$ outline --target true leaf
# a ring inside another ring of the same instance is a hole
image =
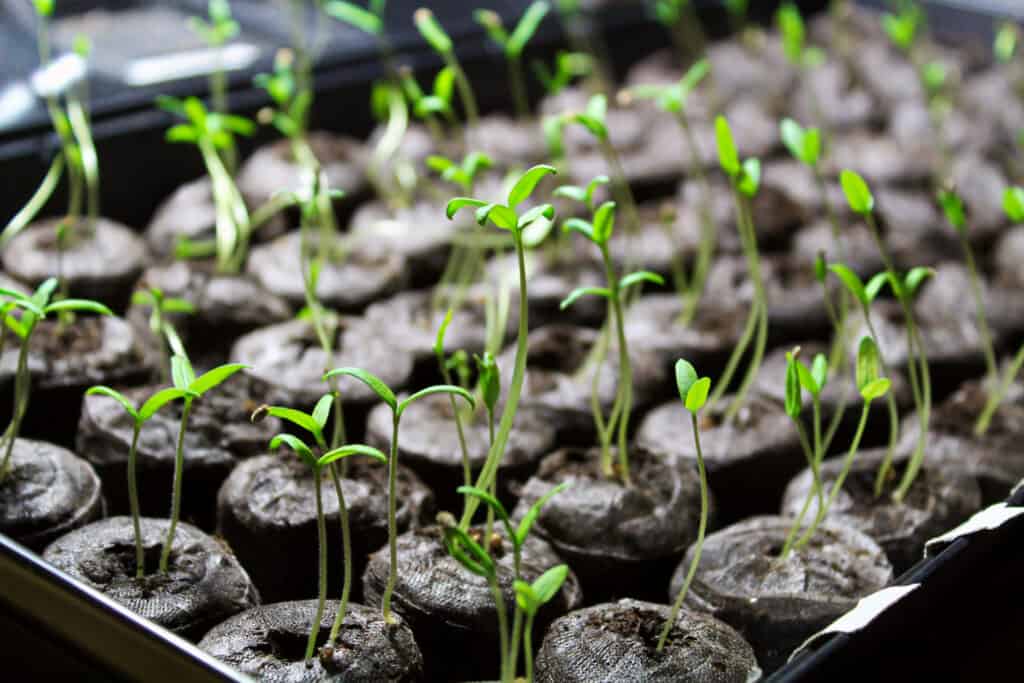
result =
[[[874,198],[867,184],[861,176],[855,172],[849,169],[841,171],[840,178],[841,185],[851,210],[858,214],[866,215],[872,212],[874,208]]]
[[[344,458],[356,455],[361,455],[369,457],[382,463],[387,463],[388,458],[383,452],[370,446],[359,444],[347,444],[324,453],[317,461],[318,467],[323,467]]]
[[[377,394],[382,400],[394,410],[398,407],[397,399],[392,391],[384,382],[374,375],[362,369],[353,367],[343,367],[334,369],[325,374],[324,379],[326,381],[332,377],[341,376],[348,376],[353,377],[361,381]]]
[[[559,306],[560,310],[565,310],[582,297],[590,295],[606,298],[610,298],[611,294],[610,290],[606,288],[596,287],[581,287],[572,291],[566,298],[561,301]]]

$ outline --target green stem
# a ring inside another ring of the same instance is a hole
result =
[[[675,623],[691,584],[699,565],[707,525],[709,505],[709,495],[705,464],[700,443],[698,422],[696,413],[691,413],[691,427],[694,435],[701,489],[701,503],[700,518],[694,554],[683,585],[673,605],[670,615],[663,628],[655,651],[661,652],[666,642],[672,627]]]
[[[43,180],[31,198],[15,215],[7,224],[0,235],[0,247],[4,246],[28,225],[44,207],[57,187],[64,170],[65,157],[63,152],[59,152],[54,158]]]
[[[512,230],[519,269],[519,321],[517,339],[517,345],[512,378],[496,437],[489,450],[488,455],[477,481],[477,487],[486,490],[495,479],[513,424],[525,376],[528,329],[528,307],[524,249],[521,232],[517,230]],[[474,497],[469,497],[459,527],[466,531],[480,501]]]
[[[990,381],[995,381],[998,376],[998,368],[990,330],[988,324],[985,304],[977,267],[973,252],[965,234],[961,234],[960,241],[968,269],[971,288],[976,307],[976,319],[982,344],[982,349],[986,365],[987,376]]]
[[[488,578],[490,588],[495,601],[498,623],[499,633],[500,663],[501,679],[503,683],[511,683],[511,679],[508,675],[508,645],[509,639],[507,618],[505,602],[503,594],[498,583],[497,573]]]
[[[398,450],[399,416],[397,412],[393,417],[393,425],[388,474],[388,527],[390,564],[387,582],[382,601],[383,618],[387,624],[392,625],[397,623],[391,613],[391,601],[397,579],[397,526],[396,517],[397,503],[396,499],[397,489],[397,464]]]
[[[458,90],[460,99],[463,104],[467,125],[472,128],[477,122],[479,118],[478,109],[474,93],[468,78],[453,51],[442,55],[446,64],[452,71],[454,75],[456,88]]]
[[[30,328],[22,342],[19,354],[15,380],[15,393],[14,412],[11,423],[5,433],[6,445],[2,467],[0,467],[0,483],[6,478],[10,471],[10,465],[14,444],[19,436],[22,421],[29,400],[30,380],[27,363],[30,337],[33,329]]]
[[[461,414],[454,395],[449,394],[449,400],[456,426],[462,459],[463,477],[463,482],[465,486],[472,486],[472,478],[468,448],[465,437]],[[444,383],[450,385],[452,384],[451,375],[446,365],[443,350],[439,350],[437,356],[439,365]]]
[[[826,516],[828,511],[834,503],[852,467],[870,412],[870,401],[865,401],[863,407],[859,423],[852,442],[843,462],[841,469],[824,505],[819,504],[819,508],[811,525],[796,544],[798,548],[802,547],[807,543]]]
[[[341,526],[343,551],[343,583],[339,607],[333,623],[328,642],[333,643],[337,642],[340,630],[347,612],[351,592],[352,574],[352,558],[351,535],[348,511],[337,469],[333,463],[330,470],[333,485],[338,499],[339,511],[339,518]]]
[[[530,115],[530,110],[525,79],[524,76],[520,57],[516,56],[508,58],[509,79],[510,87],[517,117],[522,120],[527,119]]]
[[[128,487],[130,510],[132,518],[136,550],[136,577],[142,579],[145,571],[144,562],[144,553],[140,523],[140,513],[136,473],[137,455],[137,446],[142,426],[142,422],[137,419],[134,425],[131,445],[129,450],[127,470],[128,478]]]
[[[975,425],[975,435],[979,437],[985,436],[994,415],[1024,363],[1024,345],[1022,345],[1004,375],[997,390],[990,395]]]
[[[819,468],[818,470],[815,454],[811,452],[805,429],[799,419],[795,417],[794,422],[797,426],[798,434],[812,473],[812,490],[808,493],[803,506],[788,534],[779,557],[779,561],[784,561],[788,556],[796,541],[798,533],[802,526],[811,501],[817,496],[819,503],[819,509],[823,506],[822,489]]]
[[[318,466],[313,471],[315,483],[315,496],[317,515],[318,547],[318,603],[308,640],[304,659],[308,668],[312,667],[312,659],[325,607],[327,588],[327,551],[326,528],[323,509],[321,480],[322,472]]]
[[[100,193],[99,162],[87,115],[80,101],[75,97],[68,96],[67,101],[68,120],[71,126],[72,132],[76,139],[81,161],[81,173],[85,184],[87,196],[87,217],[86,234],[92,234],[99,215]]]
[[[512,630],[511,644],[509,650],[507,674],[507,679],[510,683],[516,679],[516,672],[522,632],[523,611],[517,605],[514,611],[514,616]]]
[[[627,444],[629,420],[632,404],[632,370],[625,333],[624,319],[619,282],[615,275],[607,245],[602,245],[601,250],[608,284],[611,294],[610,298],[619,349],[619,380],[617,390],[622,398],[620,411],[617,424],[617,445],[621,481],[627,487],[631,484]]]
[[[167,573],[170,555],[180,514],[182,483],[184,460],[184,440],[193,400],[191,397],[185,397],[177,442],[172,493],[172,505],[167,535],[160,558],[159,569],[160,573]]]
[[[523,646],[526,683],[533,683],[534,678],[533,673],[533,639],[532,635],[534,615],[527,615],[524,631]]]

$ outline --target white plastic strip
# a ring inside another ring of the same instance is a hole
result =
[[[832,634],[856,632],[864,628],[869,624],[880,614],[907,595],[918,588],[920,584],[905,585],[888,587],[860,599],[855,607],[828,626],[808,639],[792,653],[791,658],[820,639]]]
[[[956,539],[982,531],[993,530],[1024,513],[1024,507],[1009,507],[1004,501],[991,506],[977,513],[965,522],[944,534],[926,541],[925,556],[930,557],[935,555]]]

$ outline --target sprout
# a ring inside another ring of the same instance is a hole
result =
[[[189,25],[210,47],[218,50],[229,41],[238,35],[240,29],[238,24],[233,18],[228,0],[209,0],[208,9],[209,22],[197,17],[190,17]],[[216,68],[210,73],[209,83],[213,111],[223,115],[229,114],[226,72],[220,59],[218,57]],[[237,150],[233,145],[223,150],[224,162],[229,172],[234,173],[237,163]]]
[[[577,52],[559,51],[555,56],[553,69],[549,69],[542,60],[534,60],[531,65],[536,77],[540,82],[549,96],[557,95],[567,88],[575,79],[584,77],[590,74],[592,67],[592,60],[589,55]]]
[[[687,114],[687,102],[690,95],[709,75],[711,70],[709,60],[703,59],[694,63],[678,82],[667,86],[638,86],[624,93],[625,98],[654,99],[661,109],[675,116],[685,136],[690,157],[690,164],[701,186],[700,216],[701,220],[700,240],[693,272],[688,285],[683,278],[677,277],[675,284],[683,302],[683,309],[680,319],[681,324],[688,324],[695,314],[702,296],[716,247],[716,227],[711,206],[711,188],[698,145]]]
[[[534,609],[532,614],[520,603],[519,588],[515,588],[517,595],[513,624],[510,639],[504,597],[499,583],[497,564],[489,553],[491,537],[489,528],[482,545],[456,523],[450,514],[440,513],[437,518],[444,533],[446,550],[467,570],[487,580],[494,598],[499,625],[500,666],[502,683],[511,683],[515,679],[520,641],[523,635],[523,614],[527,614],[529,628],[539,607],[553,598],[564,581],[568,568],[564,565],[554,568],[555,574],[545,581],[542,575],[534,585],[538,589],[530,596],[537,599],[525,602]],[[487,505],[490,512],[500,520],[513,547],[514,575],[514,587],[519,584],[532,588],[522,580],[521,569],[522,548],[542,508],[553,497],[569,486],[567,482],[553,488],[533,504],[518,525],[514,526],[503,504],[492,494],[474,487],[460,487],[457,492]],[[528,629],[524,643],[528,672],[532,667],[532,635]],[[562,573],[561,581],[554,581]]]
[[[438,173],[442,179],[456,185],[467,194],[471,194],[474,190],[478,174],[482,171],[493,167],[493,161],[485,154],[478,152],[473,152],[466,155],[460,164],[445,157],[436,155],[429,156],[426,161],[428,167]]]
[[[696,451],[701,490],[701,507],[697,538],[694,545],[694,556],[682,587],[673,605],[670,615],[663,628],[657,646],[658,653],[662,650],[681,609],[686,595],[698,568],[702,551],[709,513],[709,494],[706,471],[699,435],[698,414],[707,402],[711,381],[709,377],[699,378],[696,369],[686,360],[678,359],[675,366],[677,390],[686,410],[690,413],[691,425]]]
[[[14,383],[13,417],[0,439],[5,449],[0,471],[0,482],[4,481],[10,472],[10,461],[15,441],[19,437],[21,427],[29,402],[31,387],[31,378],[28,365],[28,356],[31,338],[39,322],[51,314],[60,314],[66,312],[88,312],[110,316],[114,315],[104,304],[84,299],[72,299],[52,300],[58,284],[57,278],[48,278],[30,295],[0,287],[0,296],[8,300],[3,307],[3,324],[16,334],[20,341],[20,346]],[[20,320],[10,314],[14,308],[22,309]]]
[[[546,176],[558,172],[552,166],[540,165],[533,167],[520,176],[508,194],[506,204],[488,203],[478,199],[462,197],[451,199],[446,208],[446,213],[450,220],[458,211],[468,207],[475,209],[475,217],[478,224],[483,225],[489,222],[500,229],[511,232],[517,257],[519,281],[519,322],[517,334],[517,345],[512,377],[502,415],[495,438],[489,449],[487,458],[475,485],[482,490],[489,490],[496,477],[499,464],[503,456],[516,414],[525,376],[528,327],[528,294],[527,290],[523,231],[539,220],[554,221],[554,207],[550,204],[542,204],[519,214],[518,207],[531,196],[539,182]],[[475,499],[467,502],[460,525],[463,532],[467,529],[478,504]]]
[[[252,81],[255,85],[265,91],[270,98],[273,106],[260,112],[260,120],[271,124],[288,140],[291,146],[293,159],[307,169],[317,164],[307,139],[308,117],[312,103],[313,91],[299,89],[299,80],[293,65],[294,59],[291,50],[281,49],[275,55],[273,72],[257,74]]]
[[[975,424],[975,434],[980,437],[986,433],[997,409],[1004,399],[1012,383],[1024,365],[1024,345],[1022,345],[1005,371],[998,385],[989,395],[985,405]],[[1013,223],[1024,223],[1024,189],[1017,187],[1011,187],[1004,192],[1004,208],[1007,215]],[[979,317],[984,318],[984,310],[979,308]],[[970,250],[964,237],[963,245]]]
[[[720,166],[731,181],[737,212],[737,225],[741,244],[747,260],[749,275],[754,285],[754,298],[741,339],[733,351],[710,399],[712,403],[717,402],[729,386],[739,363],[753,339],[754,350],[737,393],[726,412],[726,421],[734,418],[743,403],[763,357],[767,340],[767,325],[768,321],[767,302],[761,270],[756,231],[753,222],[751,200],[758,193],[761,169],[759,160],[751,158],[741,162],[728,121],[720,115],[715,121],[716,137]]]
[[[530,585],[521,580],[516,580],[513,585],[515,591],[518,608],[526,614],[526,620],[523,634],[525,677],[526,681],[533,681],[533,670],[532,631],[535,618],[541,607],[550,602],[559,591],[564,583],[568,575],[568,566],[563,564],[549,569]]]
[[[170,368],[172,355],[177,354],[183,355],[181,340],[174,328],[166,317],[171,314],[195,314],[195,308],[191,302],[181,298],[167,297],[159,287],[151,287],[135,291],[132,296],[132,304],[151,308],[149,319],[149,328],[159,346],[164,359],[161,369],[163,381],[170,381]]]
[[[475,125],[479,117],[476,99],[469,81],[456,56],[452,41],[429,9],[421,8],[414,13],[414,21],[419,32],[427,42],[443,59],[454,83],[459,92],[459,96],[462,102],[467,122],[471,126]]]
[[[378,450],[367,445],[353,444],[329,448],[323,433],[334,401],[333,394],[326,394],[318,400],[312,414],[286,407],[262,406],[252,415],[253,421],[258,421],[269,415],[285,420],[313,436],[315,444],[311,445],[291,434],[279,434],[270,441],[271,451],[285,444],[312,470],[315,487],[318,535],[318,606],[308,639],[305,657],[307,667],[312,666],[312,659],[326,601],[327,583],[327,546],[321,487],[323,470],[328,468],[338,501],[342,535],[344,568],[341,598],[327,644],[336,642],[347,610],[351,588],[352,572],[352,558],[350,528],[347,508],[337,469],[336,463],[354,455],[363,455],[383,463],[387,462],[386,456]]]
[[[370,8],[364,8],[354,3],[341,0],[331,0],[323,4],[324,11],[330,16],[342,22],[350,25],[370,35],[381,36],[384,28],[383,15],[385,0],[371,0]]]
[[[491,40],[501,48],[508,63],[510,85],[517,115],[523,118],[528,117],[530,113],[526,84],[521,61],[523,51],[526,45],[533,36],[550,10],[550,3],[538,0],[528,6],[511,34],[505,30],[500,16],[495,12],[488,10],[476,10],[473,17],[484,28]]]
[[[615,328],[619,354],[619,375],[616,390],[616,395],[609,417],[605,420],[596,401],[594,403],[594,416],[601,448],[602,471],[610,478],[614,473],[610,447],[613,434],[617,433],[618,474],[627,487],[631,483],[627,448],[628,424],[632,409],[632,368],[627,345],[623,307],[623,298],[627,289],[643,282],[652,282],[663,286],[664,281],[659,275],[646,271],[636,271],[620,277],[615,273],[609,250],[609,242],[613,232],[616,207],[615,202],[606,202],[594,211],[591,223],[579,218],[569,218],[563,225],[563,230],[577,232],[598,247],[605,269],[606,287],[585,287],[574,290],[562,301],[560,306],[563,310],[582,297],[591,295],[606,298],[612,318],[607,324]],[[595,373],[600,373],[600,358],[595,368]]]
[[[823,51],[806,45],[806,30],[803,18],[797,5],[788,0],[776,11],[776,23],[782,38],[784,52],[787,58],[794,66],[801,68],[817,66],[824,62],[826,57]]]
[[[137,455],[137,445],[142,427],[161,408],[172,401],[186,397],[186,392],[175,387],[171,387],[160,390],[151,396],[138,408],[124,395],[107,386],[98,385],[88,388],[85,395],[102,395],[116,400],[133,420],[133,433],[129,451],[127,469],[129,500],[134,532],[136,555],[136,578],[143,578],[145,570],[144,565],[144,553],[140,525],[140,514],[136,473]]]
[[[927,438],[932,399],[930,374],[926,352],[913,312],[913,297],[922,281],[933,272],[927,268],[914,268],[903,278],[897,273],[890,254],[882,239],[873,215],[874,198],[867,184],[861,176],[850,170],[843,170],[839,178],[850,208],[856,213],[862,216],[866,222],[886,267],[886,278],[877,280],[877,286],[869,283],[868,287],[873,287],[874,295],[888,281],[901,306],[904,315],[907,338],[908,360],[908,374],[920,424],[917,444],[903,478],[893,496],[898,503],[902,501],[913,483],[923,461]],[[883,462],[876,485],[876,494],[880,493],[891,462],[892,448],[888,458]],[[865,310],[873,295],[866,287],[859,292],[853,292]],[[841,275],[848,287],[852,279]],[[877,335],[872,331],[871,335],[877,344]]]
[[[399,402],[394,393],[384,382],[374,375],[362,369],[350,367],[343,367],[331,370],[325,374],[324,379],[347,376],[357,379],[365,384],[392,409],[393,425],[390,454],[388,461],[388,525],[390,560],[390,571],[385,591],[382,598],[382,608],[384,620],[389,624],[395,623],[391,610],[391,600],[397,578],[397,524],[396,520],[397,500],[397,478],[398,440],[400,419],[406,408],[420,399],[430,395],[443,394],[457,395],[462,397],[472,406],[476,404],[473,396],[463,388],[451,385],[436,385],[425,388]]]

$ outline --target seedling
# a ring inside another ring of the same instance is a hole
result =
[[[182,392],[183,406],[176,449],[172,494],[172,504],[167,535],[160,557],[159,569],[160,573],[167,573],[170,555],[180,515],[182,484],[184,461],[184,440],[193,402],[238,372],[249,367],[238,362],[215,367],[197,378],[187,357],[182,355],[174,355],[171,360],[171,371],[174,388]]]
[[[479,117],[476,99],[469,81],[455,53],[453,42],[429,9],[421,8],[414,13],[414,21],[419,32],[427,42],[443,59],[459,94],[468,124],[473,127],[477,122]]]
[[[259,115],[261,122],[273,125],[290,142],[293,159],[307,169],[317,164],[307,139],[309,110],[312,104],[312,91],[298,89],[298,79],[294,66],[294,53],[289,49],[280,49],[275,55],[273,72],[257,74],[253,80],[254,84],[265,91],[273,103],[272,107],[262,110]]]
[[[239,24],[233,18],[228,0],[210,0],[208,6],[208,21],[198,17],[190,17],[189,25],[207,44],[218,56],[216,68],[209,75],[209,85],[213,110],[220,115],[229,114],[227,78],[221,57],[221,51],[224,45],[239,34]],[[233,174],[237,166],[237,150],[233,145],[223,150],[225,167]]]
[[[481,226],[489,222],[498,228],[511,233],[517,258],[519,281],[519,313],[516,351],[511,382],[496,435],[475,486],[482,490],[489,490],[496,477],[498,466],[503,456],[514,420],[525,376],[528,328],[528,296],[526,279],[524,231],[541,220],[554,221],[554,207],[550,204],[543,204],[519,213],[519,207],[530,198],[539,182],[546,176],[558,172],[552,166],[540,165],[533,167],[520,176],[510,190],[505,204],[490,203],[474,198],[460,197],[452,199],[446,207],[446,213],[450,220],[461,210],[468,207],[475,209],[475,219]],[[466,530],[478,505],[475,500],[469,500],[459,524],[462,531]]]
[[[33,0],[37,21],[37,45],[41,68],[31,79],[35,91],[46,100],[47,112],[60,143],[60,151],[54,158],[40,185],[24,207],[8,222],[0,236],[0,247],[4,246],[34,220],[56,189],[66,167],[68,178],[68,208],[65,220],[58,227],[58,247],[61,252],[65,246],[83,236],[91,236],[100,213],[100,180],[98,156],[91,130],[90,113],[86,105],[87,60],[92,48],[87,38],[81,36],[75,39],[73,53],[51,61],[50,22],[56,4],[54,0]],[[85,202],[85,221],[81,214]]]
[[[870,336],[864,336],[860,341],[857,358],[856,380],[857,388],[862,400],[862,411],[855,434],[845,457],[839,473],[824,504],[819,506],[813,522],[797,542],[797,547],[803,547],[810,539],[835,501],[853,465],[867,422],[872,402],[888,394],[891,386],[890,380],[880,375],[881,361],[877,346]]]
[[[741,338],[732,353],[710,399],[712,404],[718,401],[731,384],[734,373],[752,341],[754,345],[751,358],[737,392],[726,411],[725,419],[730,422],[740,409],[762,361],[767,341],[768,310],[755,229],[753,221],[751,201],[759,191],[761,171],[760,160],[753,158],[744,160],[741,164],[729,123],[724,116],[718,116],[715,123],[717,144],[720,166],[731,181],[737,216],[737,226],[742,247],[747,260],[749,275],[754,285],[754,299]]]
[[[812,474],[812,488],[787,537],[779,557],[780,562],[785,560],[797,541],[799,532],[812,500],[817,497],[819,511],[825,507],[820,469],[821,463],[824,457],[824,448],[821,436],[821,411],[820,396],[828,381],[828,362],[823,354],[816,354],[810,369],[797,357],[800,349],[798,347],[786,354],[787,364],[785,382],[785,410],[797,429],[801,445]],[[801,416],[804,390],[808,391],[812,399],[813,446],[802,421]]]
[[[510,86],[517,115],[522,118],[529,117],[530,111],[525,75],[522,66],[522,52],[550,10],[550,3],[539,0],[530,4],[511,33],[507,32],[499,14],[489,10],[476,10],[473,17],[486,31],[491,40],[502,49],[508,64]]]
[[[585,77],[590,74],[592,67],[590,55],[578,52],[558,51],[554,59],[553,67],[549,69],[541,60],[534,60],[531,65],[535,75],[544,88],[547,95],[554,96],[559,94],[572,84],[575,79]]]
[[[395,71],[393,60],[392,48],[385,31],[384,16],[387,0],[370,0],[366,8],[355,3],[341,0],[330,0],[322,5],[327,15],[373,36],[377,39],[382,59],[390,76],[394,75]]]
[[[658,653],[663,649],[672,627],[677,619],[687,593],[698,568],[702,551],[709,513],[709,492],[705,464],[700,442],[698,414],[706,403],[711,384],[710,377],[699,378],[695,368],[688,361],[681,359],[676,361],[675,370],[677,389],[686,410],[690,413],[691,425],[696,451],[701,490],[701,507],[697,538],[695,542],[694,556],[681,589],[673,605],[670,615],[663,628],[657,646]]]
[[[628,100],[634,98],[655,100],[661,109],[675,116],[684,134],[687,144],[691,168],[696,175],[701,188],[700,212],[701,224],[700,240],[693,271],[688,284],[679,277],[675,283],[683,302],[683,309],[680,319],[681,324],[689,324],[695,314],[702,296],[716,247],[717,232],[711,204],[712,191],[697,141],[692,129],[687,111],[687,103],[691,93],[711,74],[710,61],[703,59],[692,65],[685,75],[676,83],[665,86],[638,86],[620,95],[620,99]]]
[[[540,606],[554,597],[567,575],[567,565],[555,567],[556,573],[542,582],[543,576],[538,579],[538,590],[530,597],[539,598],[531,602],[525,599],[535,614],[530,615],[521,607],[517,589],[517,598],[510,638],[505,602],[499,582],[497,565],[490,553],[491,536],[488,530],[483,545],[457,525],[453,516],[443,512],[437,516],[445,536],[445,545],[449,553],[469,571],[487,579],[494,597],[499,624],[499,632],[501,681],[511,683],[515,679],[520,643],[523,636],[523,617],[526,613],[531,622]],[[521,569],[522,549],[530,532],[544,505],[554,496],[569,486],[567,482],[554,487],[532,505],[518,525],[514,525],[503,504],[491,493],[472,487],[459,487],[458,492],[469,498],[484,503],[502,524],[513,547],[514,586],[518,583],[531,587],[522,580]],[[533,647],[529,634],[523,644],[527,652]],[[527,665],[530,669],[532,664],[530,652]],[[555,583],[560,573],[562,579]],[[545,595],[547,600],[540,601]]]
[[[390,563],[389,575],[385,591],[382,598],[382,610],[385,621],[390,624],[395,623],[391,612],[391,600],[397,578],[397,524],[396,520],[397,500],[397,488],[398,442],[400,419],[406,408],[426,396],[437,394],[458,395],[465,399],[471,406],[475,405],[474,397],[463,388],[451,385],[436,385],[425,388],[400,401],[386,384],[376,376],[362,369],[350,367],[344,367],[331,370],[325,374],[324,379],[347,376],[357,379],[365,384],[392,409],[392,434],[390,452],[388,460],[388,499],[389,503],[388,520]]]
[[[147,307],[151,309],[148,323],[150,331],[160,348],[164,361],[161,366],[161,373],[163,381],[170,381],[170,372],[171,358],[173,354],[181,354],[181,341],[176,331],[169,321],[168,316],[174,314],[185,314],[190,315],[195,313],[195,307],[187,300],[180,298],[166,296],[162,289],[155,287],[149,287],[134,292],[132,296],[133,305]]]
[[[905,277],[898,274],[891,256],[881,237],[874,215],[874,197],[863,178],[851,170],[844,170],[839,177],[850,208],[865,220],[886,267],[887,278],[877,285],[878,290],[888,281],[901,306],[904,316],[907,338],[908,374],[920,424],[917,444],[903,477],[893,496],[898,503],[903,500],[914,481],[924,458],[932,400],[931,383],[927,356],[913,311],[913,297],[922,281],[934,272],[927,268],[913,268]],[[888,470],[888,460],[883,465],[883,469]],[[880,478],[888,472],[880,472]],[[878,338],[872,333],[876,343]]]
[[[525,676],[527,682],[532,683],[533,679],[533,652],[532,648],[533,638],[533,625],[537,614],[542,607],[549,602],[558,594],[568,575],[568,566],[563,564],[549,569],[531,584],[521,580],[515,580],[514,585],[518,609],[526,614],[523,636]]]
[[[610,478],[616,473],[612,465],[611,446],[612,435],[617,433],[618,475],[627,486],[631,483],[627,444],[629,419],[631,414],[633,389],[632,367],[627,345],[623,307],[623,297],[627,289],[643,282],[652,282],[661,286],[665,282],[660,275],[647,271],[636,271],[620,277],[616,274],[609,250],[609,243],[613,233],[616,209],[616,202],[606,202],[594,211],[591,222],[578,218],[569,218],[563,225],[563,230],[578,232],[599,249],[605,270],[606,286],[577,288],[561,302],[560,308],[565,309],[583,296],[600,296],[608,301],[612,320],[607,325],[615,328],[619,357],[619,374],[614,404],[606,422],[596,401],[594,416],[601,447],[602,471]],[[600,362],[594,372],[600,372]]]
[[[883,13],[881,20],[883,29],[894,46],[909,55],[912,51],[925,18],[921,9],[915,2],[903,2],[899,13]]]
[[[351,588],[352,568],[351,536],[347,508],[336,465],[339,461],[354,455],[363,455],[383,463],[387,461],[386,455],[376,449],[365,445],[353,444],[329,448],[324,433],[335,397],[329,393],[319,399],[311,414],[290,408],[274,406],[261,406],[252,416],[253,421],[259,421],[269,415],[285,420],[309,433],[315,441],[312,445],[291,434],[279,434],[270,441],[270,449],[274,450],[283,445],[288,446],[312,471],[315,485],[318,537],[318,605],[307,643],[305,658],[307,667],[312,666],[312,659],[326,601],[327,583],[327,549],[326,530],[321,487],[324,469],[328,470],[337,496],[342,534],[344,568],[341,598],[328,640],[328,645],[336,641],[348,607]]]
[[[0,296],[9,300],[4,309],[4,324],[21,340],[14,383],[13,417],[0,439],[5,448],[2,464],[0,468],[0,484],[4,481],[10,472],[10,461],[15,441],[19,437],[23,419],[27,410],[31,392],[31,378],[28,365],[28,357],[31,339],[39,322],[51,314],[59,315],[66,312],[88,312],[110,316],[114,315],[104,304],[84,299],[72,299],[52,300],[58,284],[57,278],[48,278],[30,295],[0,287]],[[10,314],[13,308],[22,309],[20,320]]]
[[[1024,346],[1023,344],[1007,367],[995,388],[990,392],[986,403],[975,424],[975,434],[980,437],[986,433],[997,409],[1004,399],[1012,383],[1024,365]],[[1024,189],[1017,187],[1011,187],[1004,192],[1004,210],[1012,222],[1018,224],[1024,223]],[[993,383],[998,377],[998,372],[995,368],[994,353],[991,349],[991,342],[989,337],[989,345],[987,352],[992,353],[992,366],[990,366],[989,378]],[[985,312],[980,298],[977,298],[978,306],[979,326],[985,318]],[[977,274],[972,270],[972,285],[978,289],[976,296],[980,296],[980,285],[977,281]],[[961,240],[967,254],[970,254],[970,247],[963,230]]]
[[[777,9],[775,20],[781,36],[784,52],[788,60],[799,69],[809,68],[821,65],[827,57],[822,49],[806,45],[806,30],[803,18],[797,5],[788,0]]]
[[[119,402],[133,422],[133,433],[128,456],[127,470],[129,502],[133,525],[136,555],[136,578],[143,578],[145,574],[143,546],[140,525],[140,514],[136,471],[138,442],[141,430],[145,423],[164,406],[171,402],[186,397],[186,391],[173,387],[165,388],[156,392],[137,408],[129,399],[119,392],[107,386],[98,385],[87,389],[86,395],[104,395]]]

